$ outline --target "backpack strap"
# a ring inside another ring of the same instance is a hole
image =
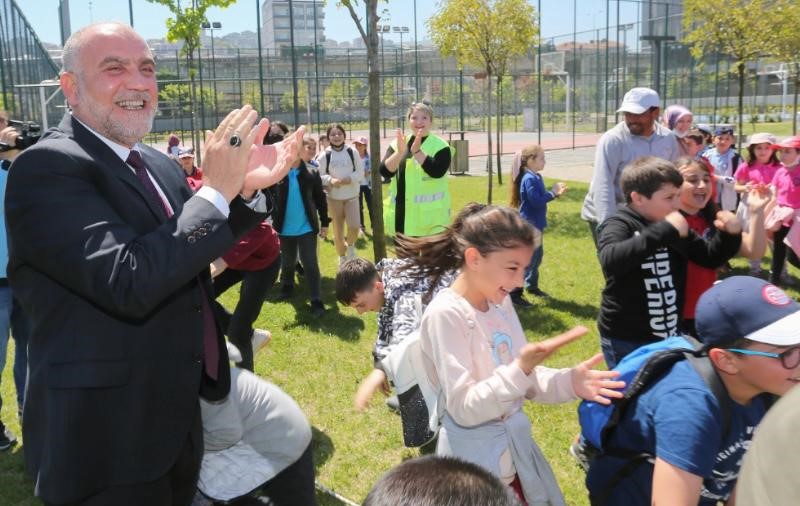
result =
[[[352,166],[352,172],[355,173],[356,171],[355,161],[353,150],[350,146],[346,146],[346,150],[351,160]],[[329,175],[329,167],[332,154],[331,150],[327,149],[325,152],[325,156],[326,164],[325,171],[326,175]]]
[[[347,146],[346,150],[351,160],[352,166],[352,172],[355,173],[356,171],[355,161],[353,150],[350,146]]]

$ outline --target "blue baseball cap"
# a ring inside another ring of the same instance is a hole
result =
[[[742,338],[775,346],[790,346],[800,344],[800,305],[782,290],[769,282],[751,276],[733,276],[717,283],[704,293],[698,301],[695,314],[695,321],[698,338],[707,348],[723,346]]]
[[[733,135],[734,133],[734,127],[729,125],[722,125],[724,126],[719,126],[715,128],[714,135],[716,136],[725,135],[723,134]]]

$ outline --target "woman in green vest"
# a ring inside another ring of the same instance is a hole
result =
[[[389,193],[384,202],[384,218],[386,234],[392,235],[399,233],[417,237],[428,236],[439,232],[451,222],[451,200],[446,176],[452,159],[452,148],[441,138],[429,132],[433,118],[433,112],[430,106],[421,102],[411,104],[408,113],[409,124],[414,133],[407,140],[401,130],[397,130],[397,137],[388,148],[380,167],[380,173],[386,179],[390,179]]]

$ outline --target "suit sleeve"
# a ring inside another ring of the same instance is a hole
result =
[[[250,208],[239,198],[231,202],[231,213],[228,220],[208,201],[195,196],[178,206],[174,215],[160,225],[143,218],[134,224],[122,218],[127,206],[135,206],[139,197],[123,180],[97,172],[111,169],[99,165],[88,158],[65,152],[70,146],[51,146],[28,150],[19,157],[11,172],[6,200],[6,213],[13,259],[12,270],[29,267],[56,281],[105,310],[129,318],[143,318],[180,288],[206,269],[210,261],[222,255],[243,234],[267,216]],[[176,174],[174,184],[182,184]]]

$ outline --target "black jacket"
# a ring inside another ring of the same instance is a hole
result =
[[[651,223],[628,207],[623,207],[615,215],[604,222],[599,230],[598,247],[600,261],[606,283],[602,296],[598,325],[601,335],[607,338],[646,343],[675,334],[681,322],[688,260],[709,268],[719,267],[738,252],[741,242],[741,234],[731,235],[720,231],[707,241],[690,230],[686,238],[680,238],[677,230],[665,220]]]
[[[327,227],[330,222],[327,212],[327,202],[319,173],[315,170],[309,170],[301,160],[298,176],[298,183],[306,215],[314,233],[319,233],[320,226]],[[273,215],[273,228],[281,235],[284,222],[289,189],[289,177],[288,175],[270,189],[274,198],[275,208]]]

